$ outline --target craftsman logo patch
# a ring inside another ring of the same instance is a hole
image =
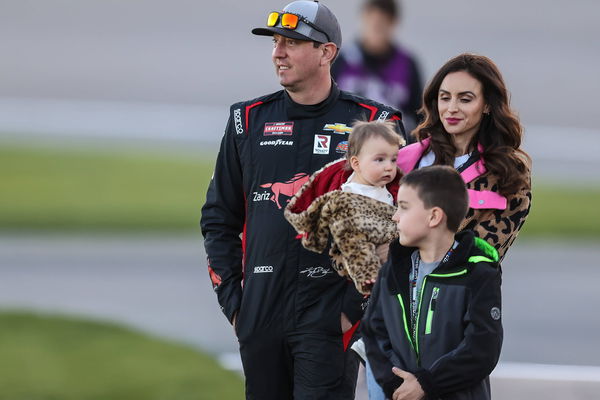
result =
[[[288,136],[292,135],[293,131],[294,122],[266,122],[264,128],[264,136],[283,135]]]
[[[336,150],[337,153],[343,153],[341,154],[347,153],[348,149],[348,141],[342,141],[337,145]]]
[[[313,151],[313,154],[329,154],[330,150],[330,145],[331,137],[328,135],[315,135]]]
[[[330,131],[337,134],[346,134],[351,132],[353,128],[346,126],[348,125],[340,123],[336,123],[334,124],[325,124],[324,128],[322,129],[325,131]]]

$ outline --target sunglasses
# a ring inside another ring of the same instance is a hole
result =
[[[272,12],[268,15],[267,26],[269,27],[273,27],[277,25],[281,18],[281,27],[288,29],[293,30],[297,29],[299,22],[302,22],[309,26],[315,30],[321,33],[326,37],[328,42],[331,42],[329,35],[303,16],[287,12],[283,13],[276,12]]]

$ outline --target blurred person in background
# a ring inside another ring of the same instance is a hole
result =
[[[302,0],[290,3],[282,11],[269,13],[266,27],[253,29],[253,34],[273,37],[272,59],[282,90],[265,96],[233,104],[202,211],[201,224],[211,280],[222,310],[233,326],[238,338],[246,383],[246,398],[251,399],[354,399],[359,360],[354,352],[348,350],[366,304],[352,282],[334,272],[327,254],[317,254],[304,249],[293,228],[284,218],[284,206],[313,173],[343,156],[347,150],[351,122],[358,120],[393,120],[398,132],[403,132],[400,111],[339,90],[331,76],[330,69],[342,44],[341,31],[335,15],[322,3]]]
[[[414,128],[418,122],[417,111],[421,107],[422,81],[416,60],[406,49],[394,42],[394,35],[402,17],[400,5],[394,0],[365,0],[361,10],[361,25],[358,39],[342,50],[332,69],[332,75],[340,88],[394,107],[402,111],[404,118],[404,124],[408,132]]]
[[[531,159],[521,148],[523,129],[517,116],[510,108],[508,91],[498,67],[488,57],[472,54],[461,54],[445,63],[434,76],[424,92],[422,110],[423,120],[412,133],[418,141],[401,149],[398,154],[398,165],[404,174],[431,165],[452,165],[461,175],[467,186],[469,197],[469,210],[458,230],[473,230],[476,236],[483,239],[497,250],[501,261],[516,238],[526,219],[531,207]],[[367,381],[371,400],[384,398],[383,392],[375,381],[371,369],[367,365]]]

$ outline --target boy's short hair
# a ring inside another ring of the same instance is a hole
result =
[[[430,166],[415,170],[402,177],[400,181],[400,185],[407,185],[415,189],[419,198],[424,204],[425,208],[439,207],[443,210],[447,217],[447,226],[450,231],[457,232],[460,225],[465,217],[469,207],[469,200],[468,193],[465,182],[460,175],[454,168],[447,166]]]
[[[352,131],[349,136],[347,156],[348,161],[352,157],[358,155],[365,141],[373,137],[380,137],[382,138],[392,145],[400,146],[405,144],[404,139],[395,131],[395,124],[391,121],[355,121],[352,127]]]

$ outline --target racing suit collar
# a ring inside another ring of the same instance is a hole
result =
[[[339,96],[340,91],[336,84],[332,79],[332,85],[330,95],[323,101],[314,105],[302,105],[294,102],[285,89],[284,92],[287,117],[292,120],[297,119],[306,119],[318,117],[328,112],[335,104]]]

